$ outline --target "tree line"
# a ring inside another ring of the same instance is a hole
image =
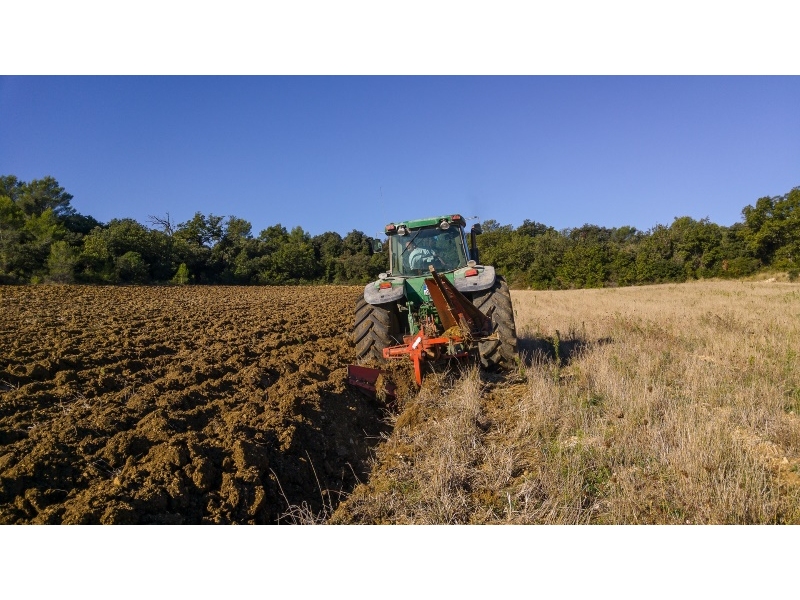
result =
[[[313,237],[299,226],[289,230],[277,223],[254,235],[251,223],[239,217],[197,213],[190,220],[175,224],[168,214],[149,217],[147,226],[129,218],[116,218],[105,224],[79,213],[70,205],[73,197],[50,176],[24,183],[12,175],[0,176],[0,283],[157,283],[240,284],[367,283],[388,267],[387,251],[373,253],[370,238],[356,229],[344,236],[330,231]],[[560,289],[674,282],[710,277],[739,278],[766,269],[787,271],[794,280],[800,267],[800,186],[781,196],[760,198],[742,210],[742,221],[728,227],[684,216],[676,218],[670,226],[657,225],[645,232],[629,226],[610,228],[587,224],[577,228],[560,230],[527,219],[517,228],[490,220],[482,222],[483,234],[477,237],[482,263],[495,265],[512,286],[539,289]]]

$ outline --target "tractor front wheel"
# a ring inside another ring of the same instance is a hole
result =
[[[367,303],[362,295],[356,303],[353,336],[357,359],[363,359],[370,358],[383,359],[383,349],[403,342],[400,332],[398,311],[395,303],[372,305]]]
[[[494,307],[491,317],[493,328],[493,332],[498,337],[479,343],[479,352],[482,365],[487,368],[503,367],[508,368],[513,367],[517,359],[517,342],[514,315],[508,286],[502,277],[498,276],[492,287],[484,291],[475,293],[473,297],[473,304],[486,315]]]

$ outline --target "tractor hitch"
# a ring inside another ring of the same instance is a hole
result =
[[[417,334],[404,337],[404,344],[384,348],[382,353],[385,359],[395,359],[407,356],[413,361],[416,384],[422,385],[422,361],[434,361],[444,358],[463,358],[469,355],[468,349],[471,343],[492,334],[492,321],[477,308],[445,278],[438,274],[433,266],[429,266],[431,277],[425,280],[444,332],[440,334],[436,333],[436,326],[434,322],[424,323]]]

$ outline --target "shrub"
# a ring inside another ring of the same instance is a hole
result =
[[[141,283],[145,282],[148,277],[148,266],[141,256],[138,252],[128,251],[116,260],[116,273],[120,281],[126,282]]]
[[[53,282],[60,283],[72,283],[74,280],[74,270],[77,263],[76,251],[72,248],[64,241],[57,241],[52,244],[46,264],[49,274],[48,279]]]
[[[188,269],[185,263],[181,263],[172,279],[173,284],[183,285],[187,284],[190,280],[190,274]]]

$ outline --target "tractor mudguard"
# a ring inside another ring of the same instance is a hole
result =
[[[378,286],[380,281],[367,284],[364,290],[364,299],[367,303],[372,305],[396,302],[404,298],[404,286],[401,280],[398,285],[394,285],[390,288],[380,289]]]
[[[467,269],[460,269],[454,273],[454,285],[459,292],[465,293],[476,292],[491,288],[495,284],[496,275],[494,266],[481,265],[477,267],[478,274],[467,278],[463,274]],[[396,280],[392,288],[379,288],[380,280],[367,284],[364,290],[364,299],[369,305],[382,304],[399,301],[404,298],[405,290],[402,279]]]
[[[454,285],[457,290],[462,293],[466,293],[480,291],[490,288],[494,285],[496,277],[494,266],[482,266],[478,268],[478,275],[468,277],[458,276],[458,271],[454,281]]]

